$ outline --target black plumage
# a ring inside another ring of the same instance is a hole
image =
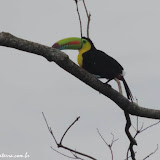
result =
[[[92,74],[93,74],[100,77],[100,78],[104,78],[108,79],[107,83],[108,82],[113,79],[116,78],[123,81],[123,82],[126,92],[128,99],[133,100],[133,97],[131,92],[123,76],[123,67],[113,58],[108,55],[102,51],[96,49],[92,41],[88,38],[83,37],[83,39],[86,39],[91,45],[91,49],[86,52],[82,54],[83,60],[82,68],[83,68]]]

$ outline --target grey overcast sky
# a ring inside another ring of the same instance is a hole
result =
[[[98,135],[96,128],[98,128],[108,143],[112,140],[111,132],[119,139],[114,145],[113,148],[115,160],[124,160],[128,144],[128,140],[124,132],[125,120],[122,110],[110,100],[87,86],[52,62],[51,64],[44,58],[24,52],[4,47],[0,47],[0,98],[1,96],[0,104],[1,108],[0,117],[0,154],[25,154],[27,151],[30,156],[29,160],[64,160],[68,159],[51,150],[50,146],[56,149],[56,146],[46,127],[41,112],[43,111],[57,138],[60,139],[66,128],[80,115],[81,118],[64,139],[64,144],[75,149],[91,155],[101,160],[111,159],[109,150]],[[159,61],[160,57],[160,0],[85,0],[91,14],[90,37],[97,48],[102,50],[119,61],[125,69],[126,74],[125,77],[133,94],[138,100],[139,105],[144,106],[149,108],[160,109],[160,100],[159,95],[160,83],[160,65]],[[73,0],[13,0],[0,0],[0,31],[9,32],[16,36],[49,46],[61,39],[74,36],[80,36],[78,19],[75,4]],[[138,146],[134,147],[137,152],[136,156],[138,160],[142,159],[156,148],[156,144],[160,144],[160,124],[144,132],[137,137]],[[87,20],[82,7],[82,2],[80,2],[81,15],[83,19],[83,29],[85,35]],[[139,126],[144,122],[145,127],[157,121],[139,118]],[[77,63],[77,51],[66,51],[72,60]],[[158,160],[160,156],[160,150],[149,159],[152,160]],[[114,89],[118,89],[114,81],[110,83]],[[136,117],[132,116],[132,120],[134,125],[136,124]],[[58,150],[66,154],[69,152]]]

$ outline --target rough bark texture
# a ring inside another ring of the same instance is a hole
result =
[[[141,107],[134,103],[131,103],[130,101],[108,85],[103,83],[100,81],[95,77],[83,69],[81,68],[72,61],[69,58],[66,54],[56,49],[39,44],[18,38],[8,33],[2,32],[0,34],[0,46],[4,46],[17,49],[20,50],[35,54],[40,55],[44,57],[49,61],[53,61],[62,68],[82,81],[94,89],[98,91],[109,98],[113,101],[123,110],[129,113],[129,114],[138,116],[143,117],[155,119],[160,119],[160,110],[149,109],[142,107]]]

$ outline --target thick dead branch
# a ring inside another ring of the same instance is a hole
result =
[[[149,109],[141,107],[135,103],[132,103],[127,99],[115,90],[107,85],[98,80],[98,79],[83,69],[81,68],[72,61],[69,58],[66,54],[56,49],[39,44],[18,38],[8,33],[2,32],[0,34],[0,46],[4,46],[24,51],[45,57],[49,62],[53,61],[62,68],[79,79],[94,89],[98,91],[109,98],[113,101],[123,110],[129,113],[130,114],[142,117],[150,118],[155,119],[160,119],[160,110]]]

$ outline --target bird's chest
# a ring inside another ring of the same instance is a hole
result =
[[[91,73],[93,73],[93,70],[95,70],[96,62],[96,60],[93,53],[89,52],[86,52],[82,54],[79,54],[79,58],[78,56],[79,61],[79,65],[86,70]]]
[[[79,50],[78,59],[77,60],[80,67],[84,68],[85,63],[87,62],[88,63],[90,58],[89,58],[91,54],[90,50],[91,48],[90,44],[89,46],[83,48]]]
[[[77,61],[78,61],[79,66],[82,67],[83,65],[83,57],[82,53],[79,52]]]
[[[79,66],[83,68],[85,67],[83,66],[90,65],[92,62],[93,64],[94,58],[93,60],[93,55],[88,52],[82,53],[83,52],[79,52],[77,61],[78,61]]]

